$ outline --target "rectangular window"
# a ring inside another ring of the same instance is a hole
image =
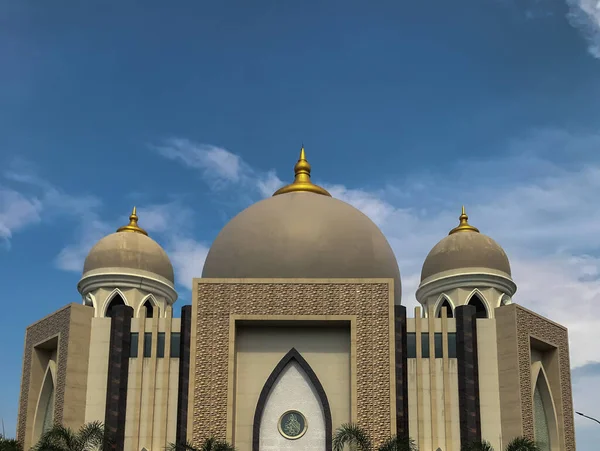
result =
[[[152,343],[152,333],[144,333],[144,357],[151,357]]]
[[[407,333],[407,358],[416,358],[416,334],[414,333]]]
[[[181,334],[178,332],[174,332],[171,334],[170,357],[177,358],[181,357],[180,356],[180,348]]]
[[[157,338],[157,358],[164,358],[165,348],[165,333],[163,332],[159,332]]]
[[[435,345],[435,358],[443,358],[443,354],[442,333],[435,333],[434,337]]]
[[[457,333],[448,333],[448,357],[451,358],[457,358],[456,334]]]
[[[130,358],[137,358],[138,356],[138,349],[139,337],[138,333],[131,333],[130,336]]]
[[[425,332],[421,334],[421,342],[422,354],[422,358],[429,358],[430,351],[429,344],[429,333]]]

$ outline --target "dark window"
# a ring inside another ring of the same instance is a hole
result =
[[[456,333],[448,333],[448,358],[456,358],[457,351],[456,340]]]
[[[421,333],[421,338],[422,358],[429,358],[430,354],[429,341],[429,333],[427,332],[428,333]]]
[[[153,318],[153,314],[154,310],[152,303],[148,300],[146,301],[145,301],[144,305],[146,316],[146,318]]]
[[[435,349],[435,358],[442,358],[443,356],[443,346],[442,333],[435,333],[434,337]]]
[[[130,358],[134,358],[138,357],[138,349],[139,337],[138,333],[131,333],[130,336]]]
[[[476,294],[474,294],[470,299],[468,305],[474,306],[476,309],[476,317],[479,318],[487,318],[487,311],[483,302],[480,297]]]
[[[180,356],[180,348],[181,336],[179,332],[174,332],[171,334],[170,357],[177,358],[181,357]]]
[[[106,313],[106,317],[112,317],[114,307],[119,306],[125,305],[125,304],[122,298],[119,294],[115,294],[115,295],[111,300],[107,308]]]
[[[144,333],[144,357],[151,357],[152,345],[152,333]]]
[[[164,358],[165,348],[165,333],[163,332],[159,332],[157,338],[157,358]]]
[[[407,358],[416,358],[416,335],[413,331],[413,333],[407,333]]]
[[[453,318],[453,311],[451,306],[448,300],[444,299],[439,308],[438,314],[437,317],[440,318],[442,317],[442,307],[446,307],[447,314],[447,318]]]

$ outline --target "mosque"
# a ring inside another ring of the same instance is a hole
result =
[[[459,451],[461,444],[485,438],[499,451],[515,436],[535,438],[545,451],[575,451],[574,426],[567,329],[511,301],[516,289],[507,255],[497,243],[470,224],[463,208],[458,225],[437,243],[425,259],[416,296],[420,305],[410,318],[401,302],[401,279],[397,261],[385,236],[367,216],[310,181],[311,168],[302,149],[293,182],[238,214],[221,230],[210,248],[201,276],[193,280],[192,305],[182,305],[176,318],[174,271],[166,251],[139,225],[135,208],[128,224],[100,240],[88,253],[77,288],[84,302],[69,304],[29,326],[26,332],[17,433],[17,438],[28,450],[54,422],[76,429],[85,422],[102,421],[117,440],[116,451],[160,451],[168,444],[188,440],[197,445],[210,435],[228,441],[241,451],[332,450],[332,435],[339,426],[352,421],[365,429],[377,444],[393,435],[412,437],[422,451]]]

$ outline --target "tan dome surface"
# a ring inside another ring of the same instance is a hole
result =
[[[91,250],[85,260],[83,271],[84,275],[90,271],[107,268],[124,268],[142,270],[156,274],[174,283],[174,273],[172,265],[168,256],[161,246],[152,239],[141,233],[126,231],[121,231],[109,235],[101,239]]]
[[[206,278],[394,278],[395,303],[400,303],[401,293],[400,273],[395,256],[386,238],[375,224],[364,214],[347,203],[328,196],[306,192],[289,192],[260,201],[241,212],[228,223],[217,236],[208,253],[202,275]]]
[[[426,258],[422,268],[421,281],[439,273],[446,271],[467,268],[487,268],[503,272],[510,278],[511,270],[507,255],[500,245],[491,238],[478,232],[466,231],[461,231],[447,236],[434,246]]]

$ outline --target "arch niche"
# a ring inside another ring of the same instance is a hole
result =
[[[105,317],[112,317],[114,307],[120,306],[127,305],[121,292],[117,290],[114,293],[111,297],[110,300],[107,305],[105,312]]]
[[[54,424],[55,396],[55,362],[49,361],[46,371],[44,375],[42,385],[38,399],[34,422],[34,434],[33,441],[37,442],[42,435],[50,429],[51,429]]]
[[[489,318],[488,310],[486,304],[482,295],[478,291],[474,291],[471,295],[469,299],[467,305],[475,306],[476,312],[476,318]]]
[[[535,362],[532,366],[533,399],[534,432],[536,443],[538,444],[540,451],[551,451],[558,450],[558,438],[557,419],[554,401],[550,389],[547,377],[541,362]]]
[[[441,319],[442,315],[442,307],[446,307],[447,314],[447,318],[453,318],[454,316],[453,307],[450,301],[446,296],[442,296],[438,302],[437,312],[436,317]]]
[[[323,387],[315,373],[306,361],[295,348],[292,348],[280,361],[267,379],[260,394],[254,416],[253,429],[252,451],[258,451],[308,449],[323,449],[327,451],[332,451],[332,423],[330,405]],[[304,417],[306,432],[294,439],[286,438],[279,425],[287,412],[297,409]]]

